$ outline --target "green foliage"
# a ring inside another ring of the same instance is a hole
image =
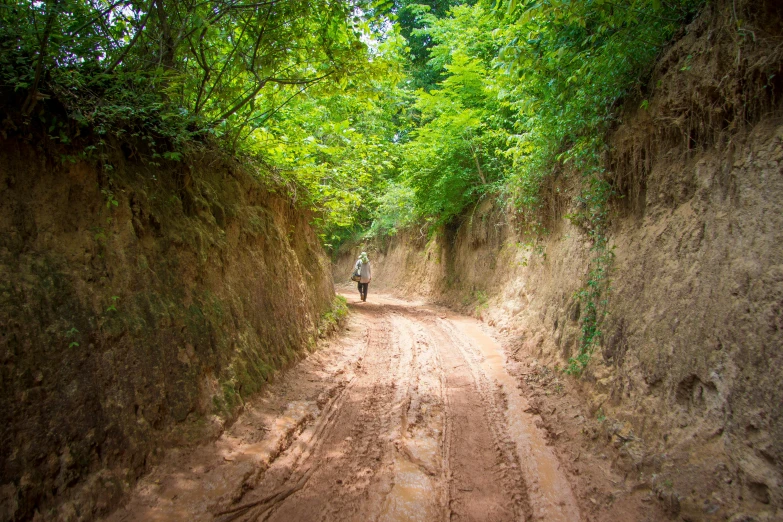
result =
[[[322,211],[315,221],[325,244],[337,246],[354,227],[367,228],[372,224],[374,200],[384,193],[378,188],[386,185],[398,170],[400,151],[393,141],[400,126],[393,117],[407,105],[407,95],[395,87],[395,80],[399,78],[398,69],[390,67],[385,71],[386,78],[356,87],[353,95],[347,96],[344,92],[324,93],[317,90],[302,96],[279,111],[279,118],[254,132],[247,140],[258,156],[271,163],[280,179],[288,186],[299,204]]]
[[[584,190],[577,198],[578,213],[567,216],[571,221],[585,229],[592,243],[591,249],[592,255],[590,262],[587,279],[582,288],[578,290],[575,297],[580,301],[582,308],[580,323],[582,335],[578,353],[569,360],[565,372],[572,375],[579,375],[586,369],[591,355],[600,342],[602,335],[601,324],[608,311],[608,300],[611,288],[609,274],[614,258],[614,251],[609,247],[606,233],[608,217],[608,202],[614,193],[611,186],[601,178],[602,169],[596,167],[584,169]]]
[[[406,51],[409,61],[408,66],[410,87],[416,89],[420,88],[428,90],[435,86],[442,78],[440,70],[429,66],[430,52],[435,43],[427,29],[431,20],[444,18],[452,6],[461,3],[453,0],[395,0],[394,10],[396,14],[396,21],[400,29],[400,33],[407,41]]]
[[[557,170],[601,174],[596,168],[605,147],[604,136],[613,120],[618,101],[643,84],[660,49],[701,2],[697,0],[680,0],[657,6],[645,0],[617,4],[594,0],[582,2],[539,1],[499,2],[486,0],[472,5],[454,5],[443,15],[443,5],[403,4],[401,10],[402,35],[406,36],[420,66],[424,52],[431,72],[410,83],[417,86],[425,76],[433,80],[417,92],[412,114],[415,125],[404,137],[400,178],[393,188],[404,198],[408,193],[398,188],[400,182],[414,189],[414,208],[403,217],[408,221],[412,215],[438,225],[446,223],[487,194],[502,193],[524,217],[530,229],[540,233],[543,204],[540,190],[547,177]],[[375,219],[385,224],[372,232],[395,231],[395,213],[399,206],[385,198],[383,208],[391,211]]]
[[[577,169],[590,168],[600,162],[599,156],[604,146],[603,137],[614,117],[616,104],[633,89],[639,87],[650,72],[654,59],[673,33],[701,1],[679,0],[660,7],[646,0],[635,0],[619,3],[591,0],[572,2],[548,1],[502,2],[507,9],[498,15],[502,21],[497,36],[503,43],[495,63],[506,73],[500,76],[499,95],[516,115],[516,134],[508,153],[513,159],[516,171],[509,185],[517,204],[534,221],[541,204],[539,194],[542,178],[548,175],[555,163],[572,164]]]
[[[350,238],[393,235],[402,228],[422,223],[437,226],[452,222],[485,197],[497,198],[518,212],[531,231],[542,233],[546,207],[542,189],[553,176],[581,176],[571,219],[589,235],[593,255],[587,280],[576,296],[582,304],[582,343],[566,371],[581,374],[601,337],[601,322],[606,313],[613,253],[607,245],[608,203],[614,195],[601,166],[606,134],[613,122],[620,102],[642,87],[661,48],[704,0],[627,0],[623,2],[544,0],[300,0],[191,2],[183,0],[7,0],[0,5],[0,105],[7,114],[1,131],[33,136],[33,130],[59,149],[61,161],[96,160],[109,181],[102,190],[107,210],[120,206],[111,188],[112,149],[151,166],[184,161],[188,153],[206,142],[238,157],[247,167],[290,193],[297,206],[316,210],[314,221],[325,245],[335,248]],[[95,240],[104,248],[107,234],[96,228]]]
[[[491,61],[497,47],[492,37],[493,20],[482,7],[457,6],[451,12],[451,17],[440,19],[429,16],[427,32],[435,43],[430,64],[443,72],[444,79],[428,92],[419,89],[415,106],[419,126],[411,133],[411,139],[404,147],[403,179],[415,190],[417,213],[437,224],[446,223],[484,195],[498,191],[505,177],[509,162],[504,159],[503,152],[510,128],[498,100],[493,84],[487,81],[492,77]]]
[[[76,327],[72,327],[65,333],[65,337],[69,339],[74,339],[69,342],[68,347],[69,348],[79,347],[80,343],[73,338],[77,337],[80,333],[80,332]]]
[[[391,234],[417,220],[445,224],[487,194],[508,195],[535,229],[542,181],[558,162],[575,168],[596,164],[617,102],[643,81],[657,52],[700,0],[606,2],[601,0],[579,2],[488,0],[476,2],[453,0],[327,0],[256,2],[245,0],[208,2],[109,0],[7,0],[0,10],[0,82],[4,107],[17,107],[16,121],[24,126],[36,122],[54,144],[82,143],[81,157],[97,159],[110,172],[109,149],[123,142],[126,155],[153,165],[182,161],[188,145],[212,140],[230,152],[241,153],[262,175],[276,177],[302,205],[323,211],[317,220],[324,242],[335,245],[361,228],[373,234]],[[117,206],[116,199],[107,192],[107,206]],[[64,161],[75,161],[79,155],[65,153]]]
[[[113,191],[107,188],[101,190],[101,192],[104,197],[106,202],[105,205],[107,209],[111,209],[118,206],[119,204],[118,200],[115,197]]]
[[[328,310],[321,316],[321,320],[318,329],[319,335],[323,336],[334,330],[344,320],[348,313],[347,300],[346,298],[340,295],[336,295],[329,310]]]
[[[0,10],[0,81],[9,95],[19,100],[22,119],[37,116],[61,142],[89,129],[100,138],[109,134],[139,146],[139,153],[150,159],[177,152],[177,146],[198,136],[223,136],[223,144],[233,151],[254,130],[262,126],[291,96],[312,86],[327,83],[336,88],[372,75],[376,69],[367,66],[369,51],[362,37],[369,32],[369,21],[357,15],[371,2],[359,0],[348,3],[338,0],[254,2],[248,0],[205,2],[175,0],[140,2],[132,0],[50,0],[38,2],[8,0]],[[67,132],[61,132],[64,122],[54,113],[50,97],[63,105],[68,115]],[[166,158],[177,162],[178,155]],[[99,147],[108,142],[99,139]]]
[[[111,296],[111,303],[106,309],[106,313],[113,312],[117,313],[117,304],[119,300],[119,296]]]
[[[474,309],[474,314],[478,317],[480,317],[483,311],[489,309],[488,296],[485,291],[481,290],[477,290],[473,292],[476,303]]]
[[[375,205],[371,213],[373,220],[368,232],[371,237],[388,235],[392,236],[396,234],[398,230],[412,225],[417,219],[415,212],[415,193],[408,185],[397,181],[389,181],[375,199]]]

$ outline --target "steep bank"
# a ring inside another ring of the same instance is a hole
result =
[[[622,124],[612,134],[606,163],[615,192],[609,238],[614,254],[609,313],[604,321],[602,342],[582,380],[574,383],[604,427],[603,440],[617,446],[617,466],[663,500],[671,515],[687,520],[773,520],[783,509],[783,369],[781,307],[783,292],[783,135],[780,40],[782,36],[780,7],[773,3],[716,2],[710,5],[663,56],[652,75],[650,91],[628,102]],[[566,217],[579,209],[572,198],[579,193],[578,183],[553,176],[548,235],[537,239],[518,232],[525,227],[486,200],[458,221],[429,237],[414,230],[373,247],[374,279],[370,287],[432,298],[476,313],[509,334],[509,346],[551,367],[561,366],[578,351],[582,305],[574,295],[585,283],[592,246],[584,230]],[[347,279],[358,248],[337,259],[334,279]]]
[[[31,145],[10,138],[0,142],[0,390],[1,434],[0,517],[3,521],[29,519],[37,512],[43,519],[82,520],[107,512],[168,446],[188,444],[216,436],[241,407],[244,398],[258,390],[276,369],[297,358],[300,351],[313,347],[334,296],[328,262],[308,222],[310,217],[239,167],[208,152],[154,168],[120,157],[111,159],[111,170],[86,162],[72,164]]]

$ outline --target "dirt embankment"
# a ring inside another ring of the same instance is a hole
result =
[[[613,200],[610,246],[615,253],[608,315],[602,326],[603,338],[583,378],[568,385],[582,395],[603,429],[584,435],[611,452],[614,466],[656,495],[672,517],[690,520],[773,520],[783,514],[783,321],[783,72],[782,68],[783,14],[778,2],[723,2],[711,3],[664,54],[652,75],[649,91],[628,102],[622,124],[611,134],[607,166],[618,197]],[[490,202],[481,203],[460,221],[428,238],[413,230],[382,245],[367,246],[374,264],[372,289],[426,296],[476,314],[506,333],[508,347],[519,356],[554,369],[576,353],[580,340],[581,305],[574,295],[586,280],[591,245],[585,232],[565,218],[577,189],[557,177],[552,182],[564,195],[550,201],[550,235],[531,239]],[[358,248],[338,258],[334,274],[337,281],[347,279]]]
[[[89,519],[112,508],[142,473],[161,457],[164,448],[214,437],[273,372],[313,345],[334,298],[330,269],[306,215],[238,167],[209,154],[159,168],[145,167],[122,158],[114,160],[111,172],[88,163],[66,164],[30,145],[9,139],[0,142],[0,383],[0,520],[47,519]]]

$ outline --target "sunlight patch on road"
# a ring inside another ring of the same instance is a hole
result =
[[[526,411],[529,407],[527,400],[518,392],[516,380],[506,371],[504,357],[500,347],[495,340],[483,332],[476,321],[466,318],[451,317],[451,320],[462,332],[473,340],[483,356],[482,367],[488,376],[500,386],[506,397],[507,404],[506,413],[507,429],[516,446],[521,465],[528,485],[530,498],[537,515],[548,521],[555,522],[568,522],[580,520],[579,510],[573,492],[560,467],[556,457],[546,442],[544,435],[535,425],[535,417]]]

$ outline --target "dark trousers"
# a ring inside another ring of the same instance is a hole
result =
[[[368,287],[369,283],[363,283],[359,282],[358,285],[358,289],[361,295],[363,295],[366,300],[368,289]]]

